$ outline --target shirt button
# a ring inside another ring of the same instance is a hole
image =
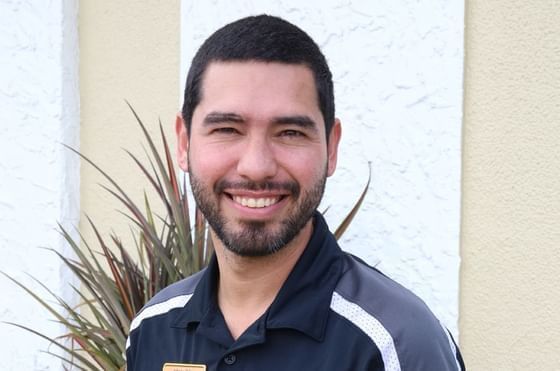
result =
[[[228,365],[232,365],[236,362],[236,358],[235,354],[230,354],[224,357],[224,362]]]

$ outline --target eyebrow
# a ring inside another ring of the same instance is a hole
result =
[[[309,129],[314,131],[318,130],[316,122],[308,116],[304,115],[295,115],[291,116],[282,116],[274,118],[272,121],[274,124],[295,125],[300,127],[304,129]]]
[[[244,119],[241,116],[234,113],[226,112],[211,112],[204,118],[203,122],[206,126],[206,124],[214,124],[228,122],[239,123],[243,123]]]
[[[295,125],[302,128],[314,131],[318,131],[316,122],[307,115],[288,115],[286,116],[280,116],[272,118],[272,123],[276,125]],[[203,125],[209,125],[229,122],[230,123],[244,123],[245,119],[240,115],[230,112],[224,112],[214,111],[206,115],[203,121]]]

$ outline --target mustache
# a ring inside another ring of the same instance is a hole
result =
[[[297,182],[279,182],[265,181],[261,182],[245,181],[237,181],[219,180],[215,185],[213,190],[217,193],[222,193],[226,189],[246,190],[255,191],[285,191],[297,197],[300,192],[300,188]]]

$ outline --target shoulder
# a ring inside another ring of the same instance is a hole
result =
[[[139,350],[151,349],[155,346],[163,346],[167,352],[172,352],[171,348],[173,344],[172,327],[178,312],[187,305],[204,274],[204,270],[189,277],[172,284],[158,292],[137,314],[131,323],[126,344],[126,353],[127,367],[129,371],[137,370],[154,369],[155,364],[159,365],[161,353],[153,353]]]
[[[344,271],[333,293],[331,309],[354,325],[363,334],[370,338],[381,353],[386,369],[399,370],[454,370],[461,369],[460,355],[451,336],[422,300],[410,291],[359,259],[347,254],[344,260]]]
[[[427,317],[431,319],[432,315],[425,303],[418,297],[410,291],[395,281],[386,276],[377,269],[368,265],[358,258],[348,254],[345,254],[343,273],[335,289],[337,294],[363,308],[367,313],[381,315],[391,313],[395,314],[395,309],[398,309],[399,323],[402,323],[402,313],[413,313],[417,316]]]
[[[172,284],[159,291],[138,313],[131,323],[129,333],[131,333],[141,325],[146,319],[167,314],[174,309],[184,307],[188,302],[192,296],[196,287],[203,275],[205,270],[201,270],[193,275]]]

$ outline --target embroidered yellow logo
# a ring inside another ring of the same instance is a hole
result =
[[[162,371],[206,371],[206,367],[205,365],[197,364],[192,364],[170,363],[165,363]]]

